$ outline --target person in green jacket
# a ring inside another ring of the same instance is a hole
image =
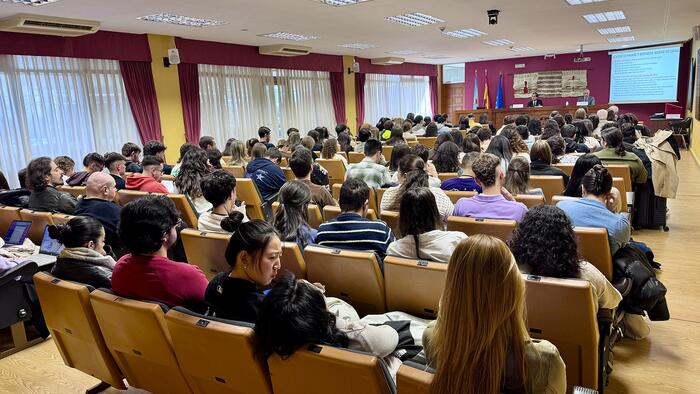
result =
[[[639,157],[635,154],[631,152],[626,152],[623,143],[623,133],[616,127],[610,127],[602,130],[602,145],[604,148],[600,151],[594,153],[601,161],[604,164],[624,164],[629,166],[632,180],[635,183],[643,184],[647,182],[648,173]]]

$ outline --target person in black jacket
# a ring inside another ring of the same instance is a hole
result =
[[[127,252],[118,235],[118,228],[120,220],[121,208],[114,201],[117,190],[114,179],[110,175],[103,173],[94,173],[88,180],[86,188],[86,197],[80,200],[76,206],[74,215],[88,216],[96,219],[103,225],[106,235],[106,244],[111,247],[116,257],[120,257]]]
[[[78,216],[68,221],[65,225],[52,225],[48,227],[49,236],[63,244],[65,248],[61,251],[53,268],[51,274],[61,279],[82,283],[97,288],[103,287],[111,288],[112,271],[116,263],[112,257],[106,254],[104,248],[105,232],[101,224],[95,219],[88,217]]]
[[[565,148],[565,153],[571,153],[575,152],[580,153],[589,153],[590,149],[587,145],[583,143],[578,141],[577,134],[578,130],[576,126],[569,124],[561,128],[561,135],[566,143]]]
[[[534,143],[530,152],[531,164],[531,175],[543,175],[562,176],[564,180],[564,186],[569,182],[569,176],[560,169],[552,166],[553,155],[550,147],[546,140],[539,140]]]
[[[115,152],[111,152],[106,154],[105,155],[105,166],[109,172],[111,176],[115,181],[117,190],[125,189],[125,183],[126,163],[127,159],[119,153]]]
[[[48,212],[58,212],[68,214],[73,214],[77,201],[74,196],[68,193],[58,191],[55,187],[63,184],[62,177],[63,173],[53,161],[47,157],[40,157],[31,161],[27,166],[26,181],[27,187],[31,192],[28,207],[33,210]]]
[[[127,159],[126,164],[126,172],[137,173],[141,173],[143,169],[140,165],[140,158],[142,150],[139,146],[132,142],[128,142],[123,145],[121,151],[122,155]]]

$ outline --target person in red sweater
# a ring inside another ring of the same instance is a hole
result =
[[[119,234],[123,243],[130,253],[119,259],[112,273],[112,290],[117,294],[130,298],[151,300],[163,303],[171,307],[180,306],[202,313],[207,309],[204,297],[208,282],[204,274],[197,266],[170,260],[167,256],[167,249],[177,241],[176,229],[180,221],[174,203],[163,195],[149,195],[126,204],[122,209],[119,230]]]
[[[143,170],[142,174],[134,173],[126,179],[126,189],[146,192],[167,194],[168,190],[160,181],[163,175],[163,161],[160,157],[154,156],[145,156],[142,162]]]

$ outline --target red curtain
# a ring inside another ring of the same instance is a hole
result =
[[[345,103],[344,84],[343,80],[344,76],[343,72],[330,72],[330,77],[331,95],[332,95],[334,111],[337,125],[343,123],[343,124],[347,123]]]
[[[161,126],[157,100],[150,62],[128,61],[120,61],[120,68],[129,103],[143,144],[151,140],[162,140]]]
[[[186,140],[191,143],[198,143],[201,131],[201,121],[198,70],[198,65],[190,63],[180,63],[178,67],[181,97],[184,119]]]
[[[357,119],[357,123],[358,129],[364,121],[365,110],[364,99],[364,90],[366,78],[366,74],[362,73],[355,73],[355,83],[356,103]]]
[[[438,85],[437,76],[430,76],[429,79],[430,90],[431,106],[433,115],[438,114],[439,110],[438,105],[439,102],[438,97]]]

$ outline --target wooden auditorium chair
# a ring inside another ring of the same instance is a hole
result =
[[[72,195],[77,198],[81,196],[86,196],[87,194],[86,190],[86,186],[75,186],[61,185],[56,188],[57,190],[62,192],[66,192]]]
[[[345,164],[339,159],[320,159],[320,158],[315,161],[320,165],[328,172],[329,184],[331,187],[335,184],[342,184],[345,178],[346,170]]]
[[[243,166],[223,166],[224,170],[232,175],[236,178],[243,178],[245,175],[245,167]]]
[[[575,164],[573,163],[559,163],[552,165],[557,168],[558,168],[563,171],[566,175],[571,176]]]
[[[469,236],[477,234],[486,234],[500,239],[505,242],[511,238],[517,224],[514,220],[481,219],[466,217],[451,216],[448,218],[447,229],[449,231],[460,231]]]
[[[106,289],[99,289],[90,293],[90,300],[106,344],[120,369],[126,378],[130,386],[156,393],[191,393],[192,390],[180,369],[166,325],[164,317],[167,307],[160,303],[135,300],[119,296]],[[210,358],[217,351],[211,348]]]
[[[53,223],[56,225],[63,224],[65,224],[72,219],[76,217],[76,216],[58,213],[53,213],[52,216]]]
[[[296,176],[295,175],[290,167],[281,167],[285,175],[285,177],[288,181],[292,180],[296,180]]]
[[[459,199],[464,198],[470,198],[476,195],[478,193],[474,191],[450,191],[444,190],[445,194],[449,197],[453,204],[456,204]]]
[[[361,315],[381,313],[386,312],[386,306],[384,282],[379,260],[375,253],[370,251],[355,251],[326,248],[318,246],[307,246],[304,251],[304,259],[306,263],[307,279],[311,282],[323,283],[326,290],[326,295],[340,298],[354,306]]]
[[[609,245],[607,229],[603,228],[575,227],[574,231],[577,237],[579,255],[594,266],[611,282],[613,278],[613,266],[611,250]]]
[[[429,149],[433,149],[437,139],[437,137],[416,137],[418,144],[420,144],[428,148]]]
[[[28,234],[28,236],[35,245],[39,245],[41,244],[46,226],[54,224],[52,214],[49,212],[43,212],[26,209],[21,209],[19,212],[22,220],[32,222]]]
[[[230,267],[225,258],[225,251],[229,243],[230,235],[222,233],[205,232],[194,229],[183,229],[180,234],[188,263],[198,266],[204,273],[209,281],[220,272],[228,271]]]
[[[553,196],[560,194],[564,191],[565,186],[563,176],[537,175],[533,175],[530,177],[529,186],[531,188],[540,188],[543,190],[546,202],[550,205]]]
[[[400,233],[399,230],[399,212],[391,211],[382,211],[380,215],[380,219],[385,222],[395,235],[398,238]]]
[[[17,220],[22,220],[19,212],[20,208],[16,207],[4,206],[0,206],[0,237],[4,237],[7,233],[9,229],[11,222]]]
[[[459,177],[459,174],[457,173],[438,173],[438,178],[439,178],[441,182],[445,182],[446,180]]]
[[[308,221],[309,227],[314,229],[318,229],[320,225],[324,220],[322,213],[318,205],[314,204],[308,204]],[[279,207],[280,203],[277,201],[272,203],[272,211],[273,215],[276,214],[277,210]]]
[[[247,217],[251,220],[255,219],[266,220],[272,217],[271,204],[277,198],[275,196],[267,201],[264,201],[253,180],[248,178],[236,178],[236,191],[238,200],[245,201]]]
[[[45,272],[39,272],[34,275],[33,279],[47,326],[65,364],[98,379],[102,382],[92,390],[88,391],[96,393],[110,386],[120,390],[126,390],[121,372],[107,346],[101,332],[90,301],[90,293],[93,289],[86,285],[59,279]]]
[[[521,194],[513,196],[516,201],[522,203],[526,205],[528,209],[530,209],[538,205],[545,204],[545,197],[542,195],[536,195]]]
[[[378,208],[381,201],[378,197],[378,193],[383,193],[383,189],[375,189],[371,187],[369,189],[369,209],[373,209],[376,214],[380,212]],[[342,181],[340,184],[336,183],[331,188],[334,199],[339,202],[340,200],[340,192],[342,185]]]
[[[557,196],[553,196],[552,199],[551,205],[555,205],[556,206],[559,202],[563,201],[572,200],[576,200],[580,198],[578,197],[572,197],[560,195],[555,195]]]
[[[281,269],[291,271],[298,279],[306,279],[307,273],[306,264],[301,250],[296,242],[283,242],[282,244]]]
[[[386,160],[390,160],[392,155],[393,149],[395,147],[388,145],[383,145],[382,148],[382,154],[385,159]]]
[[[348,162],[349,164],[353,164],[361,162],[365,157],[365,156],[363,152],[349,152],[348,158]]]
[[[626,191],[631,192],[633,187],[631,176],[631,171],[629,165],[623,164],[605,164],[605,168],[606,167],[613,178],[618,177],[623,178],[624,183]]]
[[[198,216],[194,207],[188,197],[183,194],[167,194],[166,196],[173,202],[177,210],[179,211],[180,217],[189,227],[194,229],[198,228]]]
[[[141,198],[150,194],[151,193],[132,190],[123,189],[118,191],[119,201],[120,205],[123,206],[136,199]]]
[[[387,310],[392,311],[401,311],[418,316],[435,320],[437,316],[439,301],[445,285],[447,270],[447,264],[422,260],[408,259],[392,256],[386,256],[384,260],[384,275]]]
[[[339,206],[333,206],[325,205],[323,211],[323,215],[324,221],[329,221],[335,218],[341,214],[341,210]],[[377,220],[378,218],[374,210],[372,209],[368,209],[366,216],[367,219],[372,220]]]
[[[201,394],[209,393],[222,394],[272,394],[272,388],[265,358],[259,351],[254,338],[254,325],[250,323],[221,319],[198,314],[181,307],[176,307],[165,314],[165,321],[179,366],[194,393]]]
[[[396,378],[397,393],[404,394],[429,394],[434,372],[431,368],[409,361],[405,361],[399,368]]]

